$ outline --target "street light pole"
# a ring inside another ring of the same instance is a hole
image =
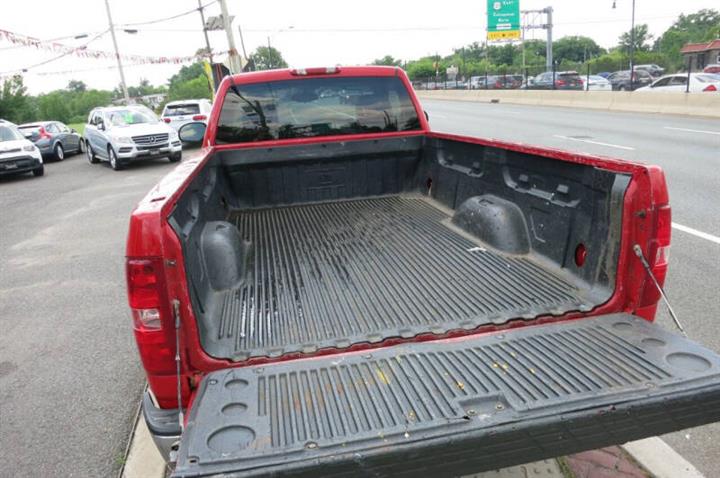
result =
[[[635,39],[635,0],[632,0],[631,30],[631,35],[630,58],[629,57],[630,64],[630,90],[634,92],[634,61]]]
[[[109,2],[109,0],[105,0],[105,4],[106,8],[110,31],[114,47],[119,72],[121,80],[121,86],[126,104],[130,104],[130,98],[125,78],[115,33],[114,28]]]

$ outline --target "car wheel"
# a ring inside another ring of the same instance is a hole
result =
[[[87,160],[88,158],[89,163],[94,164],[98,164],[99,160],[92,149],[92,147],[88,144],[87,144],[85,149]]]
[[[55,158],[59,161],[63,161],[65,157],[64,152],[62,145],[58,143],[55,147],[54,150],[54,154]]]
[[[169,158],[168,158],[170,162],[177,162],[181,161],[182,157],[182,152],[171,155]]]
[[[113,170],[120,170],[124,168],[124,166],[119,160],[113,148],[111,147],[112,146],[108,147],[108,156],[110,164]]]
[[[44,175],[44,165],[41,164],[38,168],[33,169],[32,172],[34,176],[39,177]]]
[[[626,91],[626,87],[622,85],[620,87],[619,85],[618,91]]]
[[[81,139],[78,144],[78,153],[84,153],[86,152],[86,148],[85,141]]]

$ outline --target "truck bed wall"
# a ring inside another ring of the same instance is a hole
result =
[[[561,274],[584,282],[598,305],[607,300],[612,292],[618,255],[623,197],[629,181],[629,177],[596,168],[483,145],[445,139],[416,137],[223,151],[212,157],[179,201],[169,220],[183,242],[190,289],[201,331],[213,329],[213,318],[218,316],[219,294],[238,286],[246,275],[245,264],[253,246],[240,238],[234,225],[226,221],[231,211],[377,196],[407,194],[422,195],[451,212],[453,222],[448,225],[472,236],[481,244],[507,254],[529,254],[557,269]],[[575,263],[576,248],[581,244],[587,251],[586,263],[580,268]]]

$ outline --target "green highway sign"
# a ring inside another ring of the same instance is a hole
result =
[[[521,39],[521,24],[519,0],[488,0],[487,5],[487,39],[491,41],[496,40]]]

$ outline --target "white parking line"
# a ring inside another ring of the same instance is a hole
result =
[[[720,237],[709,234],[686,226],[673,222],[672,227],[676,229],[701,238],[720,245]]]
[[[553,135],[554,137],[571,141],[575,141],[603,146],[626,150],[634,151],[635,148],[627,146],[618,145],[614,144],[599,142],[591,140],[571,137],[559,135]]]
[[[715,135],[720,135],[720,131],[719,131],[698,130],[685,128],[675,127],[665,126],[664,129],[680,131],[698,133],[708,134]]]

